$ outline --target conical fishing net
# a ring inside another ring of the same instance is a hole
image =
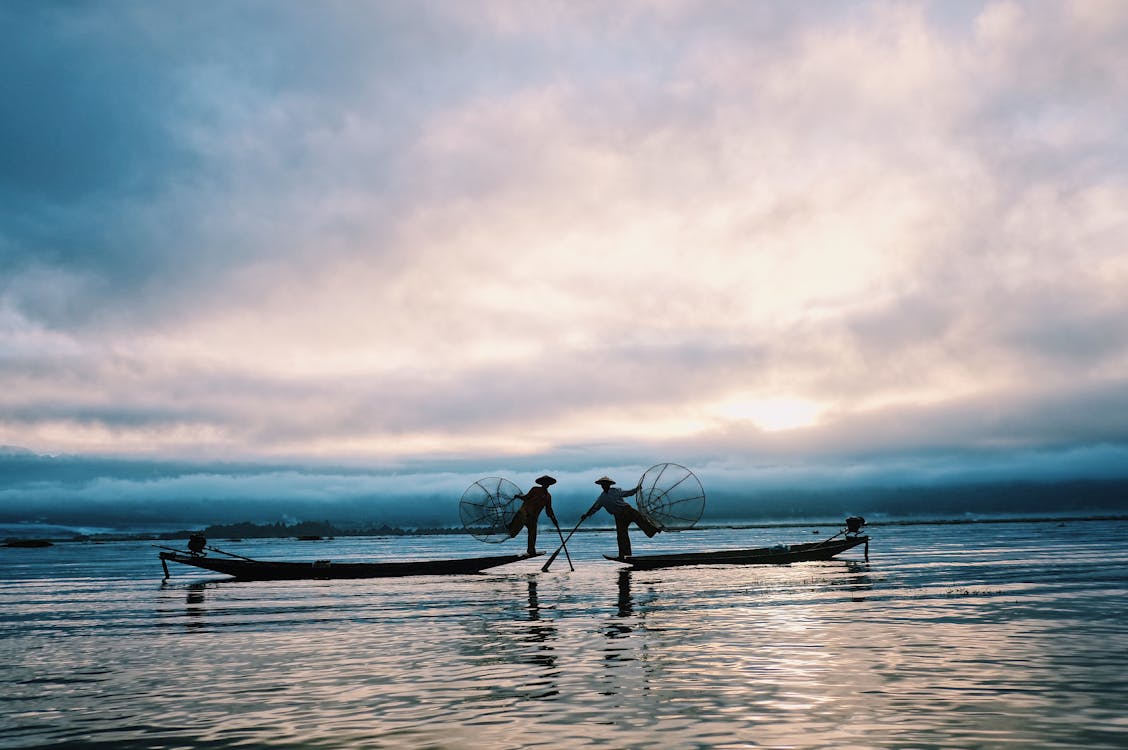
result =
[[[500,543],[509,538],[508,525],[520,507],[521,501],[514,496],[520,493],[520,488],[511,481],[498,477],[487,477],[479,480],[470,485],[462,495],[459,507],[462,524],[476,539],[490,543]]]
[[[642,475],[638,497],[638,507],[653,523],[666,531],[678,531],[692,528],[701,517],[705,503],[705,495],[702,485],[694,473],[685,467],[674,463],[663,463],[650,468]]]

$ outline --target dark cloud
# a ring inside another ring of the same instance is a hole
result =
[[[5,207],[0,217],[0,292],[32,319],[81,331],[108,319],[118,328],[193,312],[193,305],[214,303],[225,290],[219,278],[278,254],[300,254],[315,237],[351,230],[347,218],[317,216],[310,203],[327,190],[380,191],[396,180],[403,139],[436,102],[461,95],[458,80],[451,80],[449,63],[468,42],[428,15],[392,3],[372,8],[359,20],[335,7],[314,10],[299,4],[247,4],[193,8],[170,15],[152,6],[127,2],[98,6],[14,3],[0,10],[7,37],[0,53],[4,85],[4,117],[0,119],[0,196]],[[67,306],[46,305],[22,283],[29,272],[75,281]],[[378,213],[388,194],[375,196],[370,209]]]
[[[6,147],[0,152],[0,188],[9,211],[24,213],[36,204],[72,208],[85,199],[108,194],[143,195],[194,163],[188,150],[173,136],[181,94],[170,75],[160,42],[136,27],[129,12],[116,16],[80,6],[45,3],[9,3],[0,10],[0,22],[8,30],[0,50],[5,102],[0,135]],[[83,253],[62,248],[56,259],[75,263]]]

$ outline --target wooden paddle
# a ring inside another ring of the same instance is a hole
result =
[[[586,516],[583,516],[567,537],[562,539],[562,544],[549,558],[541,568],[542,572],[547,572],[554,561],[562,550],[565,550],[566,541],[573,535],[586,518]]]
[[[561,548],[563,549],[571,571],[574,571],[574,567],[570,558],[562,532],[558,524],[555,519],[552,519],[554,525],[557,530],[561,540]]]

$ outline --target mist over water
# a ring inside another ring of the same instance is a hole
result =
[[[377,528],[381,526],[461,528],[457,500],[469,484],[492,472],[527,486],[544,468],[523,472],[463,467],[453,472],[388,473],[356,468],[328,467],[298,469],[282,465],[204,464],[5,453],[0,449],[0,537],[41,535],[63,538],[102,531],[141,532],[203,528],[212,524],[329,522],[342,527]],[[975,482],[949,477],[929,483],[921,476],[899,478],[875,471],[851,479],[843,470],[801,479],[788,475],[771,481],[746,468],[739,471],[695,466],[709,495],[702,523],[767,522],[819,519],[824,522],[858,514],[870,519],[940,519],[1004,515],[1047,516],[1128,514],[1128,481],[1122,469],[1115,473],[1094,472],[1089,479],[1044,476],[1035,471],[1016,471],[1007,478]],[[553,487],[553,504],[563,521],[580,517],[597,495],[591,469],[554,474],[561,481]],[[631,486],[645,467],[613,472],[623,487]]]
[[[874,527],[868,564],[857,549],[827,563],[631,572],[598,556],[615,548],[612,531],[576,535],[569,545],[576,571],[561,557],[546,575],[536,559],[470,577],[242,583],[179,566],[165,583],[155,550],[146,543],[62,544],[46,549],[0,549],[0,747],[151,748],[514,748],[945,747],[1123,748],[1128,740],[1122,705],[1128,697],[1128,521]],[[409,559],[480,555],[508,549],[455,536],[412,539],[264,540],[215,544],[263,559]],[[838,530],[807,525],[790,528],[701,530],[636,539],[636,552],[733,548],[813,540]]]

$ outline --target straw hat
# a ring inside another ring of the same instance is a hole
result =
[[[610,484],[616,484],[615,480],[610,478],[605,475],[599,479],[594,482],[596,485],[605,483]]]
[[[543,475],[535,480],[536,484],[544,486],[550,486],[556,483],[558,481],[556,479],[548,475]]]

